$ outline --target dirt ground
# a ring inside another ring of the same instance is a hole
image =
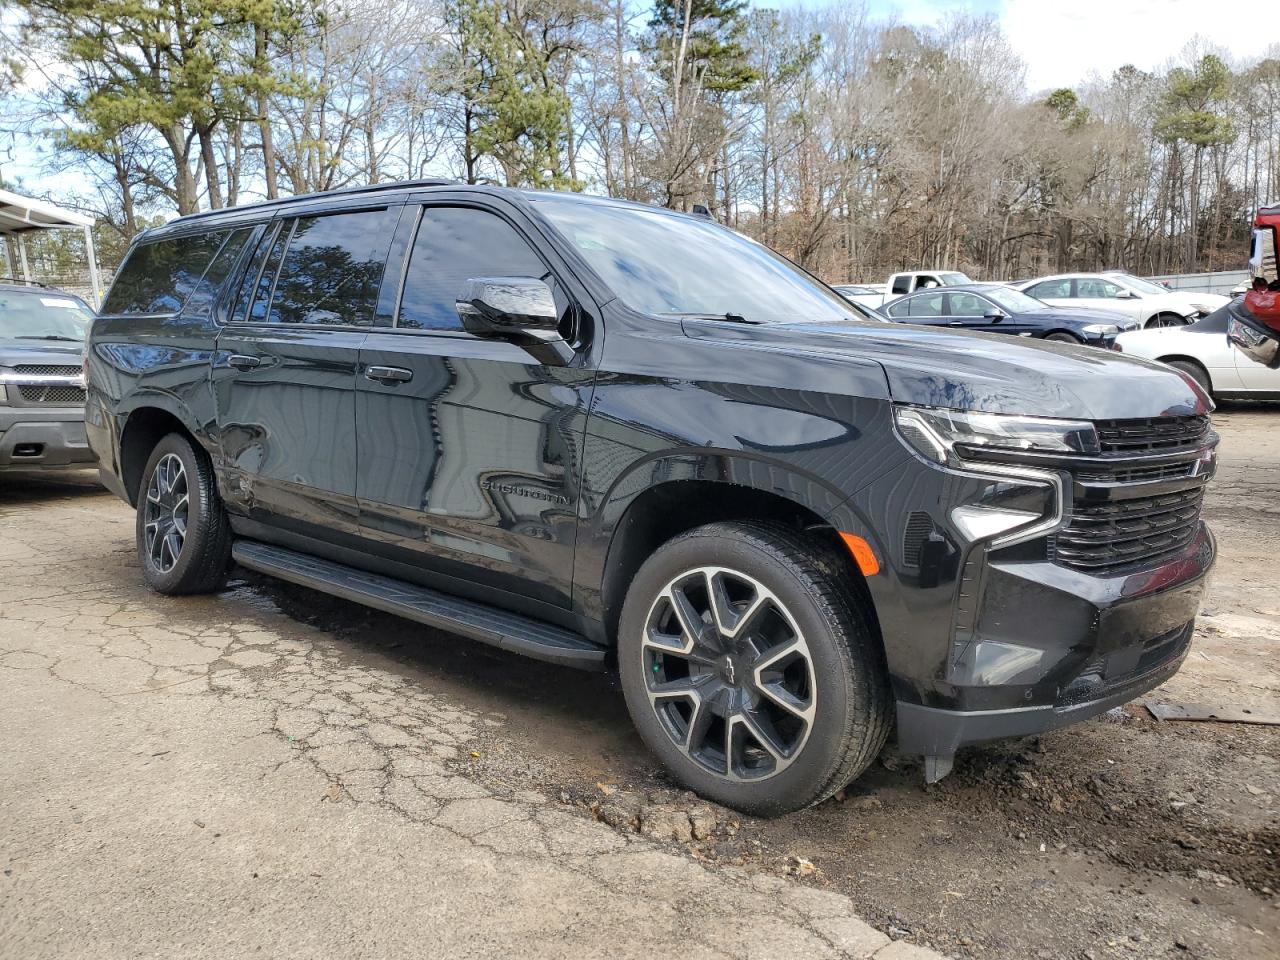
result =
[[[1181,957],[1275,960],[1280,949],[1280,726],[1156,721],[1138,704],[1051,735],[966,750],[944,782],[926,789],[917,761],[889,751],[843,795],[810,810],[773,821],[753,820],[707,806],[676,790],[630,728],[618,686],[609,676],[575,672],[521,659],[292,586],[248,575],[233,582],[225,600],[267,610],[280,610],[330,637],[334,648],[353,663],[391,660],[404,680],[503,722],[479,729],[464,764],[465,774],[499,796],[537,792],[583,817],[601,819],[621,830],[671,835],[670,846],[703,863],[741,873],[782,875],[851,897],[858,914],[894,939],[923,944],[955,957],[1030,958]],[[1221,550],[1189,658],[1180,673],[1150,698],[1237,707],[1280,716],[1280,605],[1275,562],[1280,546],[1280,406],[1225,406],[1214,418],[1222,440],[1219,471],[1208,499],[1207,515]],[[108,495],[64,486],[50,492],[115,518],[127,509]],[[676,812],[674,831],[653,811]],[[41,497],[39,484],[22,496]]]

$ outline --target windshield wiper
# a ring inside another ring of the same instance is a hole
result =
[[[59,341],[79,343],[83,343],[85,341],[73,337],[69,337],[61,335],[18,335],[14,339],[36,340]]]
[[[762,323],[762,321],[749,319],[739,314],[728,312],[722,314],[702,312],[689,312],[685,313],[665,313],[661,315],[685,319],[699,319],[755,325]]]

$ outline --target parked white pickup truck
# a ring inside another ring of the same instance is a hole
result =
[[[900,297],[921,289],[972,283],[971,279],[960,271],[930,270],[901,272],[893,274],[884,285],[862,285],[838,284],[834,288],[850,301],[872,307],[878,308]]]

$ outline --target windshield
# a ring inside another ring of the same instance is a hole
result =
[[[1253,232],[1253,242],[1249,263],[1252,280],[1260,280],[1267,286],[1273,288],[1280,278],[1277,259],[1276,227],[1257,227]]]
[[[974,282],[966,274],[959,272],[947,272],[939,275],[942,283],[947,286],[967,284]]]
[[[1138,292],[1146,294],[1168,294],[1170,290],[1162,286],[1138,277],[1126,274],[1117,274],[1116,276],[1133,289]]]
[[[729,313],[756,322],[839,321],[853,316],[848,302],[767,248],[715,223],[642,208],[587,202],[570,197],[532,197],[540,210],[622,301],[635,310],[656,315],[724,316]]]
[[[0,338],[64,340],[82,342],[93,316],[80,300],[57,293],[39,290],[0,290]]]
[[[1021,312],[1048,309],[1048,305],[1037,299],[1019,291],[1003,287],[994,287],[990,288],[983,288],[981,292],[995,302],[1002,308],[1011,312]]]

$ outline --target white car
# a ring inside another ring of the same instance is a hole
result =
[[[1178,327],[1205,316],[1229,302],[1228,298],[1214,294],[1174,291],[1147,280],[1119,272],[1061,274],[1013,284],[1015,288],[1038,299],[1057,306],[1078,306],[1118,311],[1148,327]]]
[[[1128,355],[1162,362],[1187,374],[1195,380],[1215,399],[1280,399],[1280,372],[1253,362],[1227,340],[1228,310],[1220,309],[1204,319],[1187,326],[1168,329],[1146,329],[1119,334],[1113,348]]]

